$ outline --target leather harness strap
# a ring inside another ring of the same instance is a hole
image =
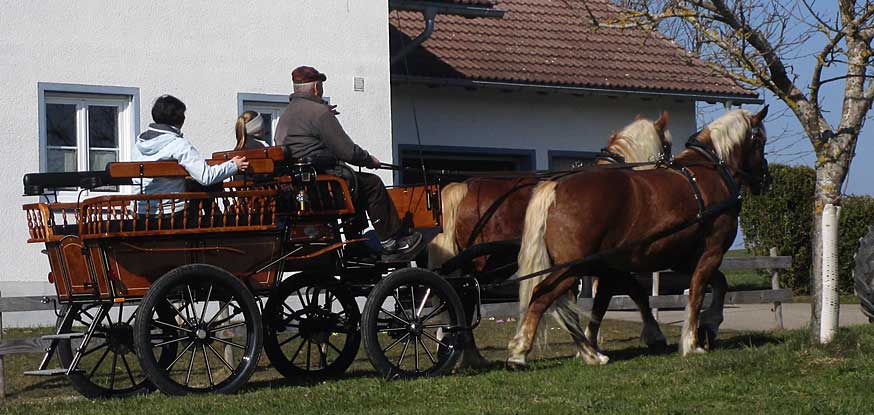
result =
[[[644,238],[636,240],[624,245],[601,251],[582,258],[557,264],[542,270],[498,283],[488,285],[491,286],[502,286],[516,283],[559,270],[569,270],[574,267],[604,259],[608,257],[633,248],[651,243],[702,222],[711,217],[717,216],[728,210],[739,207],[741,202],[740,189],[724,161],[719,158],[714,150],[697,141],[697,132],[689,141],[686,146],[701,153],[709,160],[705,163],[688,163],[681,166],[674,162],[669,165],[673,168],[679,170],[689,181],[695,195],[699,211],[695,217],[687,219],[668,228]],[[731,195],[723,201],[704,207],[697,181],[694,174],[687,168],[696,166],[716,166],[730,191]]]

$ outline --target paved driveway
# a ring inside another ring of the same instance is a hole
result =
[[[726,305],[725,314],[725,320],[720,328],[724,329],[750,331],[770,331],[776,328],[775,317],[770,304]],[[785,329],[801,329],[809,324],[811,312],[810,304],[804,303],[785,303],[782,308]],[[868,324],[868,318],[862,313],[858,304],[843,304],[840,309],[839,320],[841,326]],[[685,316],[685,312],[681,310],[660,311],[658,317],[659,323],[681,325]],[[640,321],[639,315],[636,311],[632,312],[624,312],[611,311],[607,313],[606,318],[630,321]]]

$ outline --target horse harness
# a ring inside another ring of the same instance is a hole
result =
[[[585,167],[580,160],[572,164],[571,170],[545,175],[536,175],[537,181],[532,183],[521,183],[514,186],[494,201],[485,212],[479,218],[467,240],[466,247],[471,247],[481,234],[488,222],[506,200],[516,192],[522,189],[533,186],[544,181],[553,181],[584,171]],[[626,163],[625,157],[606,148],[602,148],[595,160],[602,160],[610,162],[611,166],[603,166],[599,168],[618,168],[623,169],[641,166],[671,166],[673,162],[671,154],[672,146],[670,142],[664,142],[662,146],[662,151],[658,160],[653,162]],[[697,184],[693,184],[699,205],[699,213],[703,208],[703,201],[697,188]],[[457,246],[461,250],[467,249],[465,247]],[[694,175],[689,181],[694,182]]]
[[[600,260],[635,247],[652,243],[660,239],[671,235],[734,208],[739,207],[741,200],[740,188],[724,161],[716,153],[714,149],[700,142],[697,138],[699,132],[692,135],[685,146],[703,155],[708,161],[704,163],[698,163],[679,165],[672,160],[667,167],[677,170],[686,177],[690,184],[698,207],[698,212],[695,217],[687,219],[673,226],[642,239],[633,241],[623,246],[616,247],[595,253],[586,257],[557,264],[542,270],[498,283],[492,285],[500,286],[512,284],[563,269],[569,270],[574,267]],[[729,189],[731,195],[723,201],[706,207],[695,174],[688,167],[715,165]],[[767,174],[760,177],[738,170],[738,174],[747,179],[751,178],[763,183],[768,181]],[[759,127],[754,127],[750,132],[752,139],[756,140],[759,133]],[[568,278],[566,273],[562,278]]]

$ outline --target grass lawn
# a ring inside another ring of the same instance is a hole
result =
[[[638,325],[608,320],[604,323],[605,349],[612,362],[605,367],[589,367],[573,357],[573,350],[565,333],[550,329],[550,349],[534,352],[531,371],[507,372],[500,363],[487,370],[467,371],[441,378],[389,382],[377,377],[362,353],[344,378],[312,384],[283,380],[264,362],[245,390],[234,396],[167,397],[158,393],[124,400],[91,401],[78,397],[63,378],[25,378],[18,373],[36,364],[39,355],[7,356],[7,386],[10,396],[0,407],[0,412],[12,414],[50,413],[55,414],[127,413],[166,414],[429,413],[618,413],[874,413],[874,403],[870,398],[870,386],[874,381],[874,327],[863,326],[841,331],[836,341],[827,347],[810,345],[804,332],[785,332],[773,334],[725,333],[716,352],[681,359],[673,346],[666,354],[651,354],[637,342]],[[475,334],[488,359],[500,362],[506,357],[505,345],[516,324],[486,320]],[[672,345],[676,344],[678,329],[664,326]],[[23,335],[19,330],[9,330],[6,336]]]

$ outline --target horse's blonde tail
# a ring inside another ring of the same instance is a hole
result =
[[[546,225],[549,209],[555,202],[555,188],[557,183],[553,181],[548,181],[540,184],[534,190],[532,198],[526,211],[525,223],[520,251],[518,258],[519,268],[518,275],[523,276],[549,268],[552,264],[545,241]],[[550,307],[550,313],[555,319],[559,326],[571,333],[575,340],[584,336],[584,330],[581,323],[582,309],[575,303],[573,295],[561,295]],[[534,288],[550,275],[546,274],[521,281],[519,285],[519,308],[520,316],[518,325],[522,324],[533,295]],[[538,325],[537,336],[537,344],[542,347],[547,343],[545,325]]]
[[[468,192],[468,185],[465,183],[451,183],[443,189],[441,194],[442,206],[442,220],[443,232],[439,234],[432,240],[428,246],[428,269],[434,269],[440,267],[447,261],[458,254],[458,246],[456,243],[456,224],[458,209],[461,202]]]
[[[518,275],[523,276],[548,268],[552,264],[545,242],[546,224],[549,209],[555,202],[555,193],[556,181],[546,181],[536,186],[526,211],[524,228],[518,260]],[[520,317],[524,317],[531,300],[534,288],[545,279],[547,275],[542,275],[524,280],[519,283],[519,299]]]

